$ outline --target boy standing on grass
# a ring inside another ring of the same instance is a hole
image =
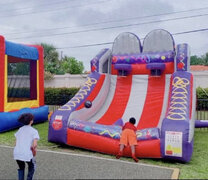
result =
[[[18,172],[18,179],[20,180],[24,180],[25,168],[25,161],[28,165],[28,171],[27,180],[32,180],[35,170],[36,163],[35,160],[34,156],[36,155],[37,147],[37,141],[39,140],[39,136],[38,131],[31,126],[33,122],[34,117],[33,115],[29,113],[24,113],[26,114],[22,114],[18,119],[19,122],[23,124],[25,124],[15,133],[16,141],[16,145],[13,152],[14,158],[16,161],[19,167]]]

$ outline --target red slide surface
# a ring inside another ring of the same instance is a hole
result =
[[[132,82],[132,76],[123,77],[119,77],[119,75],[117,78],[116,89],[113,100],[112,101],[107,111],[106,112],[96,123],[108,125],[110,125],[114,123],[120,118],[121,118],[124,112],[130,95]]]
[[[151,77],[149,76],[148,82],[148,86],[146,98],[145,103],[143,109],[142,115],[138,124],[137,129],[141,129],[148,128],[157,127],[157,125],[159,121],[162,109],[163,103],[164,94],[165,88],[165,75],[164,75],[159,78],[157,77]]]

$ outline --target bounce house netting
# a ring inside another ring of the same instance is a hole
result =
[[[32,80],[31,76],[33,75],[34,77],[35,73],[31,74],[32,68],[31,69],[31,64],[29,60],[25,60],[23,59],[18,62],[9,59],[8,62],[8,102],[13,102],[29,100],[36,99],[37,97],[37,92],[36,90],[37,88],[31,87]],[[33,84],[34,82],[36,87],[36,81],[33,81]]]

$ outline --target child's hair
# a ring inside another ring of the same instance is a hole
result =
[[[129,120],[130,123],[134,125],[136,123],[136,119],[133,117],[132,116]]]
[[[29,113],[25,113],[23,114],[18,118],[18,122],[19,122],[25,125],[29,125],[30,123],[34,118],[33,114]]]

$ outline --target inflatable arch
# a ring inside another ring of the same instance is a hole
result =
[[[48,120],[48,106],[44,106],[44,74],[43,53],[43,49],[41,46],[33,45],[26,45],[13,43],[5,40],[3,36],[0,36],[0,78],[0,118],[0,132],[6,131],[22,126],[17,120],[20,115],[24,113],[32,113],[34,116],[34,123],[42,122]]]
[[[49,141],[71,145],[113,155],[117,154],[119,147],[119,142],[122,125],[132,117],[136,117],[137,135],[138,145],[136,149],[136,156],[143,158],[158,158],[171,159],[184,162],[190,161],[192,155],[193,147],[195,100],[195,92],[193,76],[189,71],[190,57],[188,44],[178,44],[176,47],[172,36],[169,32],[161,29],[157,29],[150,32],[145,38],[142,46],[140,40],[135,34],[126,32],[121,34],[115,39],[112,49],[103,49],[91,61],[91,71],[84,85],[72,99],[52,114],[49,124]],[[124,151],[124,156],[131,156],[131,152],[128,146]],[[85,107],[86,102],[90,105]]]

